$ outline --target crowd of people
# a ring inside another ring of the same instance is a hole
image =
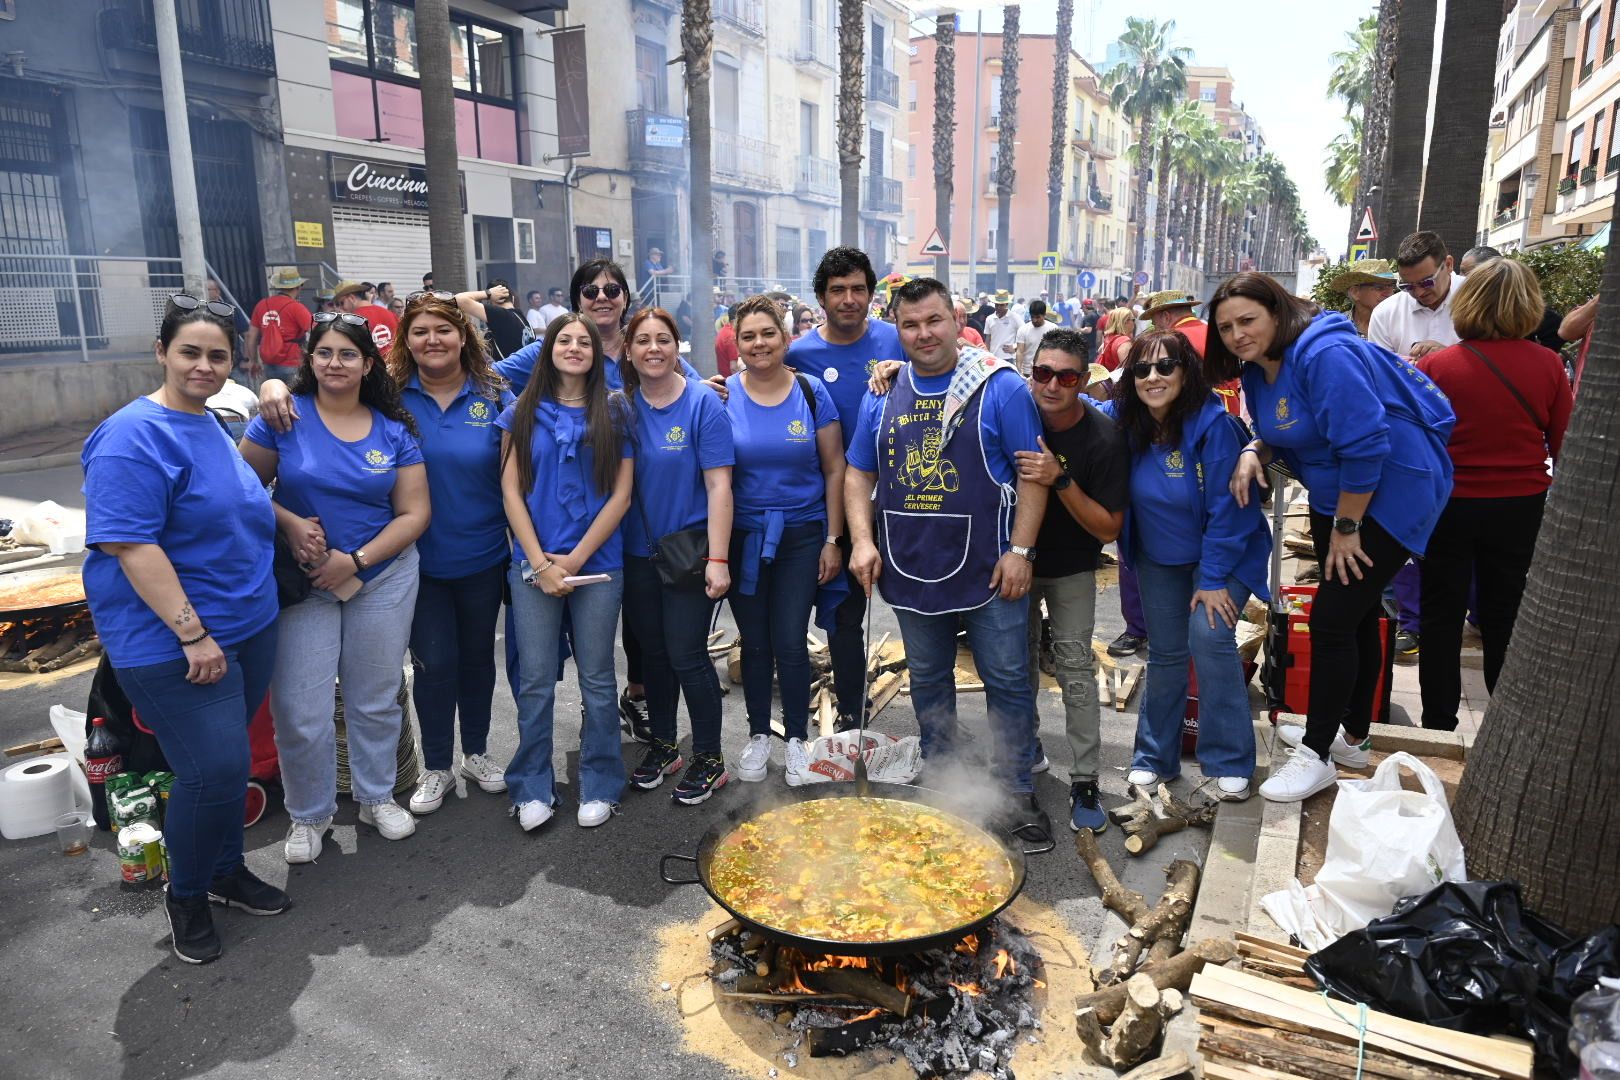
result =
[[[163,386],[107,419],[86,443],[87,595],[113,668],[177,773],[166,826],[173,868],[166,901],[177,956],[200,964],[221,954],[209,901],[274,915],[289,901],[241,860],[248,720],[269,690],[289,819],[285,860],[314,862],[336,812],[334,685],[338,686],[360,823],[401,841],[465,779],[505,799],[522,830],[539,830],[559,808],[554,756],[555,689],[571,658],[581,695],[576,823],[590,829],[612,820],[629,788],[651,791],[672,777],[675,805],[701,805],[732,780],[764,782],[772,768],[773,677],[780,691],[783,782],[807,782],[811,671],[805,627],[827,629],[839,728],[855,727],[868,706],[865,626],[874,589],[894,611],[904,641],[925,772],[955,753],[958,632],[984,681],[992,776],[1012,814],[1040,816],[1033,775],[1052,767],[1038,736],[1040,651],[1048,646],[1064,706],[1071,828],[1104,830],[1095,661],[1096,572],[1116,542],[1128,631],[1109,651],[1148,652],[1128,781],[1145,786],[1178,778],[1190,669],[1199,683],[1198,765],[1221,799],[1249,798],[1256,765],[1251,706],[1233,632],[1249,597],[1269,599],[1271,534],[1260,509],[1277,463],[1305,485],[1322,580],[1311,610],[1312,680],[1305,727],[1281,732],[1297,750],[1258,790],[1269,800],[1301,800],[1335,781],[1334,763],[1365,764],[1382,651],[1377,630],[1385,588],[1412,556],[1421,556],[1424,724],[1456,726],[1461,621],[1471,602],[1479,614],[1492,686],[1511,630],[1572,396],[1556,354],[1525,339],[1546,317],[1533,274],[1500,258],[1458,275],[1432,233],[1403,243],[1396,268],[1360,266],[1354,286],[1388,293],[1354,318],[1316,307],[1258,272],[1228,278],[1196,317],[1197,297],[1171,290],[1105,309],[1085,299],[1059,323],[1041,299],[1020,316],[1001,292],[982,310],[931,277],[879,284],[867,255],[851,247],[828,250],[814,274],[815,308],[784,294],[747,297],[718,316],[733,354],[707,382],[683,359],[680,315],[634,302],[622,267],[590,261],[524,317],[505,282],[463,294],[426,288],[400,299],[344,282],[330,311],[302,310],[296,272],[278,273],[248,332],[266,367],[260,411],[237,446],[206,406],[231,372],[239,312],[221,301],[174,296],[157,334]],[[747,732],[726,747],[708,631],[722,601],[740,630]],[[394,801],[405,658],[410,657],[425,769],[405,807]],[[502,605],[519,745],[506,763],[488,750]],[[641,744],[639,762],[624,760],[620,724]]]

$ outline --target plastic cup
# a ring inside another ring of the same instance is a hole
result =
[[[82,855],[88,851],[90,835],[90,815],[82,812],[75,812],[59,816],[55,821],[55,829],[62,855],[70,856]]]

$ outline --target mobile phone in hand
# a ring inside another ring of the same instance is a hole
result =
[[[610,581],[611,575],[604,573],[566,576],[563,580],[565,584],[574,587]]]

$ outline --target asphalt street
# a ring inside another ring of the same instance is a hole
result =
[[[109,834],[98,834],[90,857],[63,858],[51,838],[0,843],[0,1030],[0,1078],[311,1078],[714,1077],[739,1075],[682,1050],[678,1019],[654,980],[656,932],[669,923],[698,919],[712,907],[700,888],[666,886],[657,875],[659,854],[692,851],[699,836],[720,818],[782,786],[779,744],[769,779],[758,786],[734,782],[698,808],[675,805],[664,789],[626,794],[622,814],[593,831],[575,826],[573,789],[562,788],[559,817],[534,834],[524,834],[507,814],[506,797],[463,788],[404,841],[390,843],[356,822],[355,807],[345,799],[318,864],[289,867],[280,855],[287,818],[276,811],[248,832],[248,863],[262,878],[285,885],[296,906],[274,919],[215,909],[226,955],[198,969],[173,958],[158,893],[123,890]],[[1030,859],[1026,895],[1058,910],[1082,945],[1097,954],[1105,914],[1065,829],[1068,757],[1059,698],[1041,693],[1041,731],[1054,769],[1038,779],[1038,796],[1059,827],[1055,852]],[[47,736],[50,704],[84,708],[89,674],[0,689],[0,746]],[[1201,857],[1209,836],[1203,829],[1174,834],[1143,858],[1127,859],[1117,827],[1108,829],[1102,844],[1127,885],[1155,898],[1163,887],[1162,869],[1173,857]],[[1135,722],[1135,699],[1129,713],[1102,709],[1104,805],[1121,802]],[[76,468],[0,477],[0,498],[78,503]],[[579,698],[571,669],[559,687],[556,740],[560,777],[573,777],[577,761]],[[515,708],[503,677],[497,688],[491,752],[504,760],[516,744]],[[979,750],[989,747],[982,693],[961,696],[961,721]],[[737,754],[747,731],[739,686],[724,700],[727,756]],[[1098,638],[1108,641],[1121,629],[1116,591],[1110,586],[1098,599]],[[907,697],[887,709],[876,727],[902,735],[916,730]],[[882,607],[873,620],[874,635],[898,629]]]

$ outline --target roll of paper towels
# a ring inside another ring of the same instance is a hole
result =
[[[59,753],[17,762],[0,773],[0,836],[15,840],[40,836],[52,832],[57,817],[78,810],[90,810],[89,784],[68,753]]]

